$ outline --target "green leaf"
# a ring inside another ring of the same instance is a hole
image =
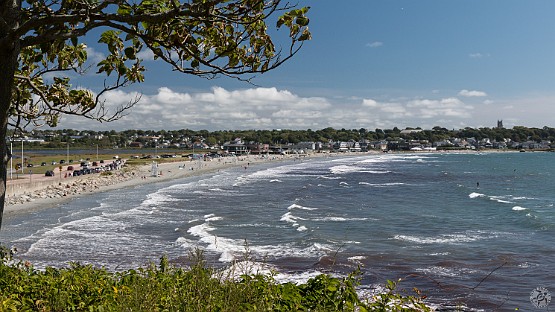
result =
[[[131,47],[127,47],[129,48],[125,48],[124,52],[126,57],[129,59],[133,60],[136,59],[135,49]]]
[[[307,17],[301,16],[296,19],[296,24],[297,24],[301,26],[307,26],[309,23],[309,19]]]

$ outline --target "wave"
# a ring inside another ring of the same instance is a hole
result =
[[[437,276],[444,277],[458,277],[476,273],[479,271],[467,268],[448,268],[441,266],[429,266],[431,267],[423,268],[417,268],[416,271]]]
[[[488,232],[474,231],[468,231],[464,233],[452,234],[442,234],[434,237],[424,236],[399,235],[395,235],[393,239],[419,244],[439,244],[454,245],[473,242],[475,241],[493,239],[498,237],[502,235],[507,235],[507,233]]]
[[[336,176],[318,176],[318,179],[325,179],[332,180],[343,179],[342,177]]]
[[[292,283],[297,285],[304,284],[309,280],[324,273],[316,270],[307,270],[307,271],[291,273],[287,272],[280,272],[276,266],[264,262],[248,261],[237,261],[224,270],[215,274],[213,278],[217,278],[229,280],[241,280],[243,275],[256,275],[260,274],[270,276],[279,284]]]
[[[290,212],[288,212],[281,216],[280,221],[284,221],[290,223],[297,224],[297,220],[306,220],[300,217],[295,216]]]
[[[392,186],[407,185],[406,183],[400,182],[381,183],[373,183],[363,182],[359,182],[359,185],[366,185],[374,187],[387,187]]]
[[[295,209],[308,210],[316,210],[319,208],[314,208],[302,206],[297,204],[293,204],[291,205],[286,209],[291,210]]]
[[[485,197],[487,195],[483,194],[474,192],[468,195],[470,199],[471,198]]]
[[[511,209],[514,211],[521,211],[528,210],[528,208],[526,208],[519,206],[515,206]]]
[[[381,174],[387,174],[392,172],[388,170],[374,170],[363,167],[348,165],[340,165],[333,167],[329,168],[329,169],[332,174],[339,175],[351,173],[356,172],[360,173]]]
[[[354,218],[336,217],[324,217],[320,218],[310,219],[313,221],[329,221],[336,222],[355,221],[365,221],[369,219],[365,217],[361,218]]]

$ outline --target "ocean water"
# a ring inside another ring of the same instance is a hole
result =
[[[379,291],[384,281],[401,279],[400,288],[419,287],[430,303],[445,306],[465,305],[470,309],[489,311],[533,310],[529,294],[537,287],[545,287],[555,293],[555,153],[496,153],[446,154],[425,154],[391,154],[336,157],[269,163],[243,168],[234,168],[199,176],[84,196],[62,206],[24,215],[6,216],[0,236],[3,242],[18,248],[18,258],[31,261],[36,267],[67,265],[69,261],[89,263],[115,270],[122,270],[155,262],[164,254],[177,264],[185,263],[190,252],[196,248],[204,249],[209,265],[222,266],[248,259],[279,271],[277,278],[284,281],[301,281],[320,273],[347,274],[360,267],[362,274],[361,293]]]

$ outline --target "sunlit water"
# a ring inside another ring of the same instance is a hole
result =
[[[65,205],[24,215],[7,216],[1,233],[2,241],[19,249],[18,257],[30,261],[37,267],[66,265],[71,260],[121,270],[156,261],[165,254],[177,263],[183,263],[191,250],[201,247],[211,265],[220,266],[248,257],[273,266],[282,273],[279,278],[285,280],[302,280],[321,272],[348,273],[360,266],[363,271],[362,290],[370,290],[390,279],[404,278],[401,287],[419,287],[432,303],[466,303],[470,307],[488,310],[533,309],[528,297],[534,288],[542,286],[555,291],[555,184],[554,153],[494,153],[490,154],[392,154],[329,158],[273,163],[221,171],[205,175],[81,197]]]

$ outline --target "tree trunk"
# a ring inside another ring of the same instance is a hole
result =
[[[0,228],[2,224],[6,193],[7,169],[11,154],[8,147],[7,128],[8,124],[10,107],[12,99],[12,93],[15,71],[17,67],[17,59],[20,51],[19,38],[10,39],[9,35],[10,31],[17,28],[19,24],[19,14],[20,0],[0,0],[0,44],[0,74],[0,141],[2,145],[0,149],[0,155],[1,159],[0,168]]]

